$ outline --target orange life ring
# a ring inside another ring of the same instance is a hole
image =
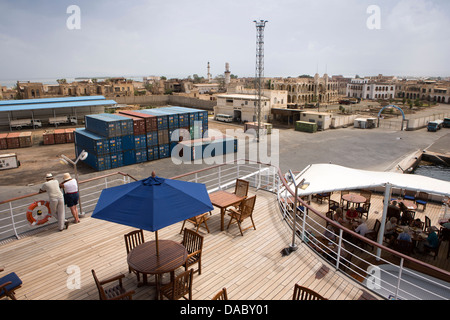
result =
[[[50,213],[51,215],[50,205],[48,201],[35,201],[35,202],[31,204],[28,208],[27,213],[26,212],[27,219],[32,226],[36,225],[40,225],[46,223],[51,216]],[[40,206],[44,206],[47,207],[47,214],[44,218],[36,220],[33,216],[33,212],[35,208]]]

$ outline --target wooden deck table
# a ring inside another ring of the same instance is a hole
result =
[[[173,280],[174,276],[174,271],[181,266],[185,264],[188,254],[186,248],[180,243],[170,240],[158,240],[159,256],[156,255],[156,241],[148,241],[136,247],[128,254],[127,261],[129,266],[136,271],[143,274],[143,282],[138,284],[138,286],[147,285],[155,285],[157,293],[156,297],[158,300],[159,294],[161,276],[165,273],[170,273]],[[147,282],[147,274],[154,275],[156,279],[155,283],[151,283]]]
[[[367,199],[363,196],[356,194],[348,193],[350,194],[343,195],[342,198],[343,200],[347,201],[347,209],[349,208],[349,204],[352,203],[359,205],[366,202]]]
[[[243,201],[246,197],[240,197],[232,193],[227,192],[222,190],[211,193],[209,196],[210,196],[210,200],[213,206],[220,208],[221,212],[221,231],[225,230],[224,229],[224,218],[226,210],[227,207],[231,206],[236,205]]]

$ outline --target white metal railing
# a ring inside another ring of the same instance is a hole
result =
[[[0,241],[12,237],[20,238],[20,235],[56,223],[55,219],[51,218],[48,223],[38,226],[32,226],[27,219],[26,214],[29,206],[36,201],[47,201],[49,196],[45,193],[35,193],[7,200],[0,201]],[[80,181],[80,201],[83,205],[83,213],[88,213],[93,211],[102,190],[105,188],[130,182],[130,176],[120,173],[111,174],[91,179],[84,181]],[[65,207],[65,218],[72,216],[69,209]]]
[[[380,245],[342,227],[315,210],[299,198],[300,215],[296,220],[296,238],[314,250],[322,257],[332,264],[337,271],[346,273],[350,271],[361,279],[365,279],[364,283],[368,289],[379,294],[382,290],[384,298],[388,295],[395,299],[419,299],[425,296],[431,299],[448,299],[449,283],[427,277],[404,267],[404,263],[407,259],[410,264],[429,268],[450,279],[450,273],[416,260]],[[234,187],[236,178],[247,179],[252,187],[276,194],[281,216],[292,229],[294,201],[294,193],[288,186],[286,181],[279,168],[272,166],[246,160],[238,160],[233,162],[215,166],[173,177],[175,179],[200,183],[204,183],[209,193],[216,191]],[[20,234],[34,228],[30,227],[25,217],[26,208],[32,202],[47,196],[42,194],[35,194],[0,202],[0,239]],[[101,191],[105,188],[116,185],[130,182],[130,177],[122,173],[115,173],[80,182],[80,193],[83,203],[84,212],[90,212],[94,209]],[[398,257],[400,261],[398,265],[378,257],[364,249],[362,245],[356,246],[346,239],[346,234],[351,235],[363,244],[375,246]],[[327,250],[316,242],[315,236],[322,235],[325,230],[325,223],[332,224],[338,232],[334,234],[335,239],[330,239],[330,244],[334,245],[334,251]],[[370,266],[367,269],[360,267],[361,263]],[[361,252],[370,258],[362,259]],[[380,263],[390,268],[379,268]],[[426,289],[426,285],[432,286],[433,290]],[[370,260],[378,262],[373,264]]]
[[[423,299],[427,300],[441,299],[448,300],[450,296],[450,286],[448,282],[426,276],[418,272],[404,267],[405,260],[414,265],[420,265],[433,269],[439,273],[441,273],[449,279],[449,273],[404,255],[386,247],[377,244],[349,230],[344,228],[308,207],[306,203],[299,199],[296,229],[300,240],[307,245],[334,266],[336,270],[352,274],[357,277],[364,280],[364,284],[372,291],[386,298],[396,299]],[[277,193],[280,209],[288,224],[292,230],[294,207],[294,199],[287,188],[282,187]],[[400,261],[398,265],[380,257],[370,251],[365,250],[365,245],[376,246],[398,257]],[[326,229],[324,221],[332,225],[334,230],[330,233],[328,238],[324,236]],[[318,240],[319,236],[329,242],[324,244]],[[352,237],[357,239],[357,244],[346,239]],[[365,264],[370,268],[364,269],[360,266]],[[372,261],[376,261],[375,265]]]

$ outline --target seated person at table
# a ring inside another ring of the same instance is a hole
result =
[[[428,249],[436,248],[439,244],[439,240],[438,236],[434,230],[432,230],[429,234],[426,240],[422,242],[422,241],[418,243],[418,248],[420,252],[423,252],[427,250]]]
[[[395,238],[395,234],[396,234],[395,230],[397,226],[397,218],[393,217],[391,217],[387,222],[385,226],[385,230],[384,235],[388,243],[391,244],[392,240]]]
[[[359,219],[358,224],[354,231],[362,236],[366,236],[365,235],[369,230],[369,229],[366,223],[363,219]]]
[[[400,209],[397,205],[397,201],[393,200],[391,204],[388,205],[387,212],[387,218],[394,217],[396,217],[399,221],[401,213]]]
[[[330,224],[325,230],[323,235],[325,235],[323,236],[331,241],[335,241],[336,239],[336,235],[335,235],[333,227]]]
[[[412,242],[411,236],[406,230],[405,228],[403,231],[403,232],[398,235],[397,239],[400,240],[404,240],[410,242]]]
[[[333,216],[333,220],[341,224],[345,222],[344,220],[343,213],[341,208],[337,208],[334,215]]]
[[[356,219],[359,215],[359,213],[354,209],[356,208],[352,207],[351,208],[347,210],[346,215],[347,218],[351,220],[352,219]]]
[[[414,220],[410,223],[410,227],[417,228],[423,229],[422,228],[422,221],[418,218]]]
[[[410,225],[413,221],[414,219],[411,212],[409,211],[405,211],[407,212],[403,212],[401,219],[400,225]]]

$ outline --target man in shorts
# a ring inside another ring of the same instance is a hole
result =
[[[49,196],[50,207],[50,211],[53,216],[58,220],[58,227],[59,231],[63,231],[64,227],[67,229],[68,227],[68,222],[65,218],[63,193],[61,192],[58,181],[54,179],[52,174],[50,173],[46,175],[46,182],[40,187],[39,193],[47,192]]]

